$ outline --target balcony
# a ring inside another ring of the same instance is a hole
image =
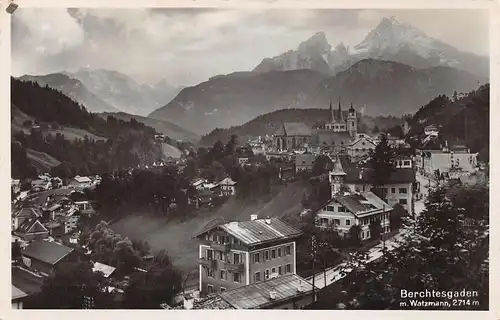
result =
[[[235,264],[228,262],[223,261],[219,261],[219,265],[221,269],[224,269],[230,272],[243,272],[244,270],[244,265],[243,263]]]
[[[223,244],[212,242],[211,241],[210,246],[211,248],[216,251],[227,252],[229,252],[231,248],[231,244]]]
[[[217,265],[217,261],[212,259],[208,259],[205,257],[201,257],[203,258],[199,258],[199,264],[204,267],[211,268],[215,269]]]

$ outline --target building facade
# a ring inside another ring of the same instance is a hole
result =
[[[369,155],[370,151],[374,151],[376,146],[375,142],[367,136],[363,135],[364,136],[359,137],[351,143],[348,147],[348,154],[351,159],[360,159],[365,157]]]
[[[334,226],[336,231],[342,236],[348,234],[353,225],[359,225],[361,229],[359,236],[361,240],[365,240],[370,239],[370,223],[374,221],[380,221],[381,229],[382,233],[390,232],[390,215],[393,210],[391,206],[371,192],[356,193],[352,192],[339,192],[332,197],[332,199],[322,206],[317,213],[316,219],[320,226],[325,227],[330,226]]]
[[[291,151],[300,146],[310,142],[311,136],[311,129],[303,123],[295,122],[290,122],[286,123],[282,123],[279,128],[276,132],[273,139],[273,149],[280,151]]]
[[[219,223],[207,227],[195,237],[202,242],[199,246],[199,289],[201,294],[205,295],[232,289],[271,279],[271,278],[296,273],[295,239],[301,235],[301,231],[290,226],[277,218],[267,219],[259,219],[252,215],[252,220],[241,222]]]
[[[445,173],[449,174],[450,172],[459,171],[466,173],[470,173],[476,171],[478,153],[471,153],[469,149],[463,148],[450,150],[446,147],[441,150],[425,150],[417,149],[415,158],[416,168],[419,173],[427,177],[436,178],[436,173],[442,174]]]

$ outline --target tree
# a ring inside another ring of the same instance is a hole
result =
[[[385,199],[385,192],[383,187],[387,182],[391,174],[394,170],[394,165],[393,160],[394,156],[394,152],[388,144],[387,138],[385,135],[381,135],[381,138],[379,143],[374,150],[370,150],[370,158],[369,163],[371,170],[371,182],[375,189],[378,189],[378,192],[382,199]]]
[[[313,161],[312,174],[313,176],[317,176],[327,172],[332,168],[333,164],[331,158],[326,155],[320,155]]]
[[[356,224],[356,225],[351,226],[348,233],[348,240],[349,246],[355,247],[359,247],[361,245],[361,241],[360,234],[362,230],[360,226]]]
[[[376,134],[380,132],[380,130],[378,126],[376,124],[372,130],[372,133]]]
[[[389,217],[390,221],[390,227],[392,231],[395,231],[400,229],[402,225],[402,220],[407,214],[406,210],[398,203],[392,208],[395,209],[391,212]]]
[[[92,264],[89,262],[62,262],[55,270],[54,275],[45,280],[42,286],[41,291],[35,298],[35,302],[36,308],[49,309],[80,309],[84,308],[85,297],[91,298],[95,304],[92,308],[105,308],[109,306],[110,300],[110,295],[104,291],[105,279],[101,273],[96,273],[92,271]]]
[[[386,132],[392,136],[400,138],[404,138],[405,135],[403,129],[400,125],[396,125],[396,126],[392,127],[386,131]]]

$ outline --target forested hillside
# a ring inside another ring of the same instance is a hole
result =
[[[473,152],[479,152],[481,160],[488,161],[489,157],[489,120],[490,102],[489,98],[490,88],[489,84],[486,84],[473,91],[466,94],[461,97],[456,92],[451,98],[445,95],[441,95],[432,100],[426,105],[421,107],[409,121],[411,129],[408,135],[413,136],[422,134],[425,127],[432,124],[437,126],[440,130],[440,135],[443,141],[448,141],[449,144],[454,143],[466,144]]]
[[[24,82],[11,78],[12,109],[16,108],[35,120],[22,124],[25,130],[13,132],[12,143],[12,176],[16,178],[30,177],[36,175],[37,170],[28,159],[26,149],[30,149],[48,154],[62,163],[52,169],[54,174],[63,177],[68,177],[78,174],[82,175],[103,173],[122,168],[127,168],[161,159],[161,145],[154,140],[155,130],[133,119],[127,122],[111,117],[104,119],[95,114],[88,112],[85,107],[78,104],[60,92],[48,87],[41,87],[35,82]],[[68,139],[60,129],[64,127],[76,128],[84,130],[103,139],[97,139],[86,136],[82,139]]]

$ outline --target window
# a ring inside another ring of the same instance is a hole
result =
[[[207,293],[209,294],[214,293],[214,286],[209,284],[207,286]]]
[[[225,261],[225,254],[223,252],[219,251],[218,254],[218,260]]]
[[[265,272],[265,280],[268,280],[270,276],[270,274],[269,269],[266,269]]]
[[[261,276],[260,272],[256,272],[255,275],[255,282],[260,282],[261,280]]]
[[[220,279],[223,280],[227,280],[227,275],[226,270],[222,269],[220,271]]]
[[[283,270],[282,266],[279,266],[278,269],[278,274],[281,275],[283,274]]]
[[[272,259],[276,259],[276,249],[272,249],[274,250],[271,250],[271,257]]]
[[[286,270],[285,273],[291,273],[291,264],[287,264],[286,266]]]
[[[260,261],[260,253],[255,253],[254,256],[254,263],[259,263]]]
[[[269,251],[265,251],[264,254],[264,259],[263,260],[265,261],[270,260],[269,255]]]
[[[399,204],[404,205],[408,204],[407,203],[407,199],[399,199]]]
[[[346,212],[346,208],[342,206],[339,206],[338,208],[338,212]]]
[[[214,276],[213,269],[211,268],[207,268],[207,276],[213,278]]]
[[[361,150],[359,148],[355,148],[355,151],[358,152]]]
[[[234,272],[233,275],[233,281],[239,283],[241,281],[240,277],[240,273],[236,272]]]
[[[329,223],[327,222],[329,222],[327,218],[320,218],[319,220],[320,224],[325,225]]]
[[[370,236],[370,231],[367,231],[367,238],[371,237]]]
[[[334,219],[334,224],[336,225],[340,225],[340,219]]]
[[[362,142],[362,144],[364,147],[366,143],[364,142]]]
[[[406,194],[407,192],[407,188],[399,188],[399,193],[402,194]]]
[[[404,162],[405,167],[406,166],[410,166],[410,161],[406,160]]]
[[[291,253],[291,246],[286,246],[285,249],[285,255],[290,255]]]
[[[271,270],[271,274],[272,274],[276,273],[276,269],[274,266]]]
[[[227,288],[221,287],[220,290],[222,292],[224,292],[226,289]]]
[[[238,253],[233,253],[233,262],[234,264],[238,264],[241,263],[240,260],[240,254]]]
[[[278,257],[281,257],[282,255],[282,249],[280,248],[277,249]]]
[[[396,193],[396,188],[391,188],[391,193]]]
[[[326,211],[334,212],[334,207],[332,206],[327,206]]]
[[[364,231],[362,231],[361,234],[361,239],[365,238],[364,237]]]
[[[350,221],[351,223],[350,219],[346,219],[346,226],[350,226]]]
[[[206,252],[206,256],[208,260],[213,260],[213,250],[209,249],[207,249]]]

